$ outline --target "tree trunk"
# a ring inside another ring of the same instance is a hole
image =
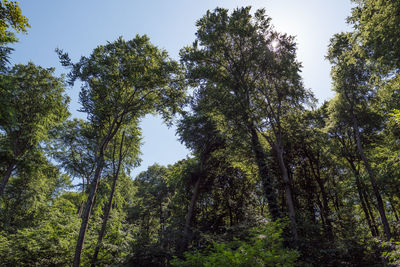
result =
[[[366,200],[365,196],[362,191],[361,184],[359,178],[359,177],[356,173],[355,177],[357,188],[360,200],[361,205],[365,215],[367,222],[368,225],[371,231],[372,236],[376,237],[377,235],[378,237],[378,233],[377,233],[373,223],[372,223],[370,215],[372,211],[369,210],[366,204],[365,200]]]
[[[277,154],[278,159],[280,168],[282,173],[285,190],[286,203],[288,207],[288,211],[289,217],[291,224],[291,228],[293,235],[294,240],[297,244],[298,240],[297,226],[296,222],[295,209],[293,201],[293,196],[289,178],[288,173],[283,157],[283,150],[281,146],[277,145],[275,145],[275,149]]]
[[[120,168],[122,160],[122,151],[125,133],[126,132],[123,132],[121,140],[120,148],[119,153],[119,158],[116,172],[114,174],[112,187],[107,206],[106,207],[103,218],[102,227],[99,234],[95,250],[93,255],[92,260],[91,266],[94,267],[96,264],[99,251],[101,246],[102,240],[105,234],[107,224],[109,216],[110,211],[112,206],[113,197],[115,192],[116,185],[118,178],[120,170]]]
[[[3,179],[0,185],[0,196],[2,196],[6,186],[8,182],[10,177],[11,177],[12,172],[15,168],[15,163],[13,162],[11,162],[8,166],[3,176]]]
[[[160,215],[159,220],[160,225],[159,234],[159,239],[160,247],[163,248],[164,248],[164,222],[164,217],[162,205],[162,201],[160,199],[159,207],[159,211]]]
[[[361,143],[359,130],[356,119],[354,114],[352,114],[353,124],[354,129],[357,148],[361,158],[369,175],[378,206],[378,211],[379,211],[382,223],[387,240],[390,240],[391,236],[391,234],[389,224],[386,216],[382,198],[377,184],[376,179],[368,160],[365,154],[362,146]]]
[[[315,213],[316,215],[314,204],[314,199],[315,197],[317,201],[317,205],[320,202],[318,196],[313,194],[314,190],[315,191],[311,183],[311,179],[307,179],[305,183],[306,192],[307,196],[306,199],[306,203],[307,209],[309,213],[309,218],[310,222],[315,225],[316,223],[316,218]],[[306,177],[309,175],[307,170],[306,165],[302,165],[301,172],[300,176],[301,175],[302,177]],[[322,220],[324,219],[321,216]]]
[[[356,167],[353,160],[350,158],[346,158],[350,165],[352,170],[355,177],[356,184],[359,197],[361,206],[363,211],[372,235],[373,237],[379,236],[379,232],[377,228],[376,227],[374,218],[372,214],[372,211],[369,205],[368,201],[368,197],[365,193],[361,184],[361,182],[359,178],[360,174],[358,169]]]
[[[304,151],[309,161],[312,172],[315,179],[319,187],[322,198],[322,210],[321,214],[324,218],[325,222],[324,221],[325,230],[327,234],[330,239],[333,239],[333,234],[332,225],[331,221],[329,217],[331,212],[330,211],[328,201],[328,196],[325,189],[324,183],[321,177],[319,169],[319,162],[317,158],[316,161],[316,168],[314,168],[313,160],[312,158],[306,150],[304,147]]]
[[[399,217],[396,209],[395,208],[394,204],[392,203],[394,202],[392,197],[389,198],[389,199],[391,207],[392,210],[394,215],[395,215],[396,221],[399,222]]]
[[[363,193],[366,206],[370,216],[372,224],[375,230],[377,236],[381,235],[380,234],[379,231],[375,218],[374,214],[369,202],[369,197],[361,181],[362,194]]]
[[[201,173],[199,177],[198,177],[194,187],[193,194],[191,200],[186,218],[185,224],[184,228],[183,239],[180,250],[180,254],[187,250],[187,247],[190,239],[189,234],[190,236],[190,226],[194,212],[194,210],[197,200],[199,193],[201,178]]]
[[[267,157],[262,147],[258,137],[257,132],[253,127],[249,126],[248,129],[251,135],[251,144],[252,148],[258,168],[259,175],[262,182],[265,195],[268,205],[268,209],[271,216],[272,220],[277,220],[280,216],[279,206],[271,177],[270,178],[266,160]]]
[[[104,166],[104,154],[108,144],[112,139],[117,132],[121,123],[122,119],[118,123],[116,118],[115,118],[100,146],[99,155],[96,161],[96,169],[94,175],[93,180],[91,184],[88,198],[82,215],[82,219],[81,226],[77,242],[74,258],[73,267],[79,267],[80,265],[81,255],[86,232],[90,216],[97,190],[102,170]]]
[[[323,181],[318,177],[319,178],[316,178],[317,183],[320,189],[321,194],[322,198],[322,202],[323,208],[322,213],[325,219],[325,222],[326,232],[330,239],[333,239],[332,223],[329,217],[330,215],[330,211],[328,201],[327,193],[326,193]]]
[[[82,252],[85,235],[87,228],[92,208],[92,206],[97,191],[98,185],[100,179],[100,175],[104,165],[104,154],[105,153],[101,152],[96,164],[97,166],[93,181],[92,181],[89,194],[82,217],[82,221],[80,231],[77,242],[73,266],[75,267],[79,267],[80,265],[81,252]]]
[[[324,182],[321,178],[321,174],[319,170],[319,160],[317,159],[312,159],[312,155],[311,157],[305,148],[304,147],[304,151],[307,158],[310,163],[311,170],[315,179],[317,182],[322,198],[322,210],[321,214],[324,218],[325,221],[324,224],[325,231],[330,239],[332,240],[333,239],[333,235],[332,224],[330,219],[329,216],[331,212],[329,208],[328,199],[328,195],[325,190],[325,187]],[[314,167],[313,160],[315,160],[317,165],[316,168]]]

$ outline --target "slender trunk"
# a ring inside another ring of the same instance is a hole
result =
[[[362,193],[364,197],[365,203],[371,219],[372,224],[375,230],[377,236],[379,236],[379,231],[375,218],[373,211],[369,202],[369,197],[367,193],[366,192],[365,187],[364,189],[363,185],[361,181]]]
[[[122,151],[125,133],[126,132],[123,132],[119,151],[119,158],[116,172],[114,173],[113,182],[110,195],[108,201],[108,203],[105,210],[103,218],[102,227],[99,234],[95,250],[92,258],[92,262],[91,266],[94,267],[96,264],[98,255],[104,235],[105,233],[108,220],[110,211],[112,206],[113,197],[115,192],[116,185],[118,178],[120,170],[120,168],[122,160]]]
[[[251,142],[252,148],[258,168],[259,175],[262,182],[264,191],[268,206],[268,209],[273,221],[277,220],[280,216],[279,206],[278,203],[277,198],[271,177],[270,177],[267,165],[266,159],[267,157],[262,147],[258,137],[257,132],[253,127],[249,126],[248,129],[251,135]]]
[[[329,238],[332,239],[333,237],[332,225],[329,215],[330,217],[330,211],[329,207],[327,194],[325,190],[325,188],[323,182],[320,178],[316,178],[318,186],[319,186],[321,194],[322,200],[322,204],[323,208],[322,210],[322,214],[325,219],[325,224],[324,222],[325,228],[325,230]]]
[[[370,217],[371,213],[371,212],[368,208],[365,201],[366,200],[365,196],[362,191],[361,184],[359,178],[360,177],[356,174],[355,176],[356,184],[360,200],[361,206],[365,215],[366,220],[371,232],[372,236],[376,237],[378,234],[375,229]]]
[[[104,154],[108,144],[112,139],[118,130],[121,122],[117,122],[117,119],[114,120],[108,131],[107,136],[103,140],[100,146],[99,155],[96,161],[96,168],[93,179],[92,184],[91,182],[88,198],[82,215],[82,219],[81,226],[77,242],[74,258],[73,267],[79,267],[80,265],[81,255],[86,232],[88,225],[89,220],[97,190],[100,178],[104,165]]]
[[[395,215],[396,221],[399,222],[399,217],[396,209],[395,208],[394,204],[392,203],[394,202],[392,197],[389,198],[389,199],[391,207],[392,210],[394,215]]]
[[[159,211],[160,215],[159,220],[160,225],[159,234],[159,239],[160,247],[163,248],[164,248],[164,239],[163,235],[164,231],[164,216],[162,206],[162,202],[160,199],[159,207]]]
[[[233,225],[233,218],[232,209],[229,204],[228,208],[229,216],[229,221],[230,223],[229,224],[231,228]]]
[[[83,200],[82,200],[77,210],[77,213],[80,217],[83,209],[84,203],[84,201]],[[82,178],[82,190],[81,194],[83,198],[85,191],[85,178]]]
[[[320,172],[318,166],[319,166],[318,162],[319,162],[317,159],[317,168],[314,168],[314,165],[311,159],[311,157],[309,157],[307,151],[306,153],[307,157],[309,160],[311,169],[317,183],[319,187],[322,198],[322,205],[323,207],[321,215],[323,216],[325,220],[324,224],[326,233],[330,239],[333,239],[332,223],[329,217],[330,215],[330,211],[328,201],[328,196],[326,192],[323,180],[321,178]]]
[[[319,196],[318,195],[317,193],[316,198],[317,204],[320,209],[320,212],[319,212],[321,219],[322,224],[325,229],[326,222],[326,219],[323,214],[324,214],[323,210],[324,208]],[[315,222],[314,223],[315,225]]]
[[[311,181],[310,179],[306,179],[305,182],[306,183],[305,185],[307,197],[306,196],[307,210],[308,208],[310,218],[309,218],[313,225],[317,224],[316,223],[316,218],[315,213],[316,215],[314,204],[314,197],[316,197],[317,201],[318,204],[319,200],[318,197],[319,196],[314,196],[313,192],[315,191],[311,183]],[[302,165],[302,171],[301,173],[302,177],[307,177],[308,175],[307,168],[306,170],[306,165]]]
[[[187,248],[190,238],[190,226],[194,212],[194,210],[197,200],[199,193],[201,178],[201,173],[199,177],[198,177],[194,187],[193,194],[191,200],[186,218],[185,224],[184,228],[183,239],[180,250],[180,254],[181,254],[188,249]]]
[[[339,198],[337,192],[334,192],[331,198],[333,200],[335,211],[336,216],[338,217],[339,221],[342,221],[342,216],[339,214],[341,214],[340,209],[341,203],[339,202]],[[333,188],[337,188],[338,186],[334,178],[332,180]]]
[[[15,163],[13,162],[11,162],[8,166],[3,176],[3,179],[0,185],[0,196],[2,196],[5,188],[8,182],[13,170],[15,169]]]
[[[298,243],[298,236],[296,218],[295,213],[295,209],[293,201],[293,196],[290,182],[288,173],[283,157],[283,150],[281,146],[277,145],[275,147],[279,163],[280,168],[282,173],[285,190],[285,193],[286,203],[288,207],[288,211],[289,217],[291,224],[291,228],[293,235],[294,241]]]
[[[82,214],[84,203],[83,201],[82,201],[79,206],[77,210],[77,215],[81,216]]]
[[[359,171],[356,167],[353,160],[350,158],[346,158],[350,165],[352,170],[355,177],[356,184],[359,197],[361,206],[363,211],[372,235],[373,237],[379,236],[379,232],[376,227],[374,218],[372,214],[372,210],[371,210],[369,205],[368,198],[363,190],[361,182],[359,178],[360,176]]]
[[[377,184],[376,179],[368,160],[364,152],[363,148],[361,144],[361,140],[359,130],[356,119],[354,114],[352,114],[353,120],[353,125],[354,129],[357,148],[361,158],[369,175],[378,206],[378,211],[379,211],[382,223],[387,240],[390,240],[391,236],[391,234],[389,224],[386,216],[382,198]]]
[[[78,267],[80,266],[80,259],[84,241],[85,235],[87,228],[92,208],[92,206],[97,191],[98,185],[100,179],[100,175],[104,165],[104,156],[103,152],[100,152],[99,160],[98,158],[97,162],[97,166],[93,181],[92,181],[89,194],[82,217],[82,221],[80,231],[77,242],[73,266]]]

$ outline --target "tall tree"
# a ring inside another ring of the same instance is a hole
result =
[[[145,36],[137,36],[128,42],[120,38],[116,41],[94,49],[90,57],[82,57],[79,62],[73,64],[66,53],[58,51],[62,64],[73,68],[69,75],[71,84],[78,79],[83,82],[80,98],[82,105],[82,111],[86,112],[89,120],[96,131],[100,133],[98,149],[95,164],[95,172],[90,186],[90,190],[85,209],[82,215],[82,222],[74,259],[74,266],[79,266],[85,235],[103,167],[106,149],[114,137],[124,125],[129,125],[148,113],[159,112],[165,119],[169,118],[183,100],[185,90],[181,84],[179,64],[170,59],[165,51],[160,50],[149,42],[149,38]]]
[[[225,147],[225,141],[221,134],[211,116],[207,111],[201,109],[201,99],[197,104],[193,103],[192,108],[194,110],[194,114],[185,113],[182,120],[179,123],[178,128],[178,132],[180,136],[180,140],[198,157],[198,170],[194,170],[192,174],[194,178],[195,182],[191,199],[186,218],[183,236],[183,240],[180,248],[180,252],[186,251],[190,237],[190,225],[193,219],[195,206],[199,197],[200,188],[205,179],[207,166],[207,162],[210,158],[212,153],[216,150]]]
[[[227,9],[217,8],[214,12],[208,11],[206,15],[197,22],[197,38],[192,47],[185,48],[181,53],[182,60],[188,69],[188,78],[195,84],[200,85],[199,93],[206,96],[210,104],[210,109],[213,107],[219,109],[222,114],[243,133],[249,137],[248,141],[252,148],[259,170],[259,175],[263,183],[270,213],[273,219],[280,217],[278,204],[273,181],[269,173],[266,161],[266,153],[257,134],[257,119],[253,116],[255,108],[251,100],[252,82],[244,79],[253,77],[252,64],[257,58],[251,56],[258,46],[247,46],[258,27],[251,22],[250,7],[235,10],[230,17]],[[248,51],[244,55],[248,57],[241,56],[242,50]],[[263,23],[269,25],[269,19]],[[238,46],[244,44],[241,51]]]
[[[348,127],[353,131],[354,140],[359,156],[362,161],[369,176],[378,207],[385,234],[387,239],[391,239],[391,234],[380,190],[378,186],[376,175],[367,156],[363,143],[363,132],[368,124],[362,124],[366,114],[372,115],[369,108],[369,102],[376,93],[371,85],[370,78],[370,69],[363,55],[359,53],[356,45],[350,34],[341,33],[332,38],[328,54],[328,58],[334,65],[332,72],[332,77],[334,81],[334,89],[337,93],[335,100],[330,103],[335,106],[334,110],[331,114],[332,123],[336,120],[345,121]],[[373,123],[377,120],[370,120],[369,123]]]
[[[180,53],[188,69],[188,76],[191,81],[200,85],[200,92],[208,96],[211,103],[217,109],[240,131],[246,135],[254,153],[259,169],[260,177],[263,182],[271,216],[275,219],[280,216],[275,193],[274,183],[268,173],[268,167],[266,161],[266,152],[259,137],[259,133],[263,134],[275,151],[281,167],[283,181],[285,185],[286,199],[294,240],[298,239],[296,225],[294,201],[287,169],[283,157],[284,151],[282,141],[282,134],[281,119],[287,113],[297,108],[310,97],[310,93],[303,88],[299,72],[300,64],[296,61],[295,50],[295,44],[292,37],[277,33],[270,23],[271,19],[265,15],[264,10],[257,10],[252,17],[249,7],[234,10],[230,16],[227,9],[218,8],[213,12],[208,11],[206,15],[197,22],[197,38],[192,47],[188,47]],[[272,136],[267,134],[266,130],[271,130]]]

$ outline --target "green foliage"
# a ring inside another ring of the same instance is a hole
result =
[[[24,155],[32,149],[35,149],[40,142],[48,139],[48,131],[66,119],[70,113],[67,110],[69,99],[64,93],[65,89],[63,78],[58,78],[53,76],[54,69],[45,69],[32,63],[25,65],[16,65],[6,74],[1,74],[0,79],[1,86],[0,93],[0,104],[1,102],[0,114],[1,144],[2,142],[1,155],[9,161],[19,161]]]
[[[188,252],[185,253],[185,260],[174,259],[171,263],[172,266],[203,266],[207,267],[216,266],[288,266],[294,266],[299,255],[297,251],[284,248],[282,235],[283,229],[283,224],[279,222],[270,222],[261,227],[255,228],[249,230],[249,235],[247,240],[236,240],[226,243],[220,243],[214,242],[213,245],[202,251]]]
[[[61,194],[64,190],[69,189],[70,183],[69,177],[60,173],[60,171],[45,158],[42,154],[36,153],[27,158],[19,167],[18,176],[11,177],[10,181],[4,192],[0,201],[0,230],[15,231],[20,228],[38,225],[39,221],[46,218],[48,210],[47,208],[52,199]]]
[[[11,28],[18,32],[26,32],[26,28],[30,27],[29,23],[27,18],[22,15],[21,10],[19,6],[19,3],[15,1],[1,0],[0,5],[0,41],[2,42],[6,36],[6,31]]]
[[[25,65],[16,65],[4,74],[0,74],[0,172],[2,176],[0,191],[1,196],[13,171],[20,172],[23,165],[30,164],[26,161],[41,150],[40,145],[49,140],[49,131],[61,123],[69,116],[68,107],[69,98],[64,93],[65,88],[63,78],[53,77],[54,69],[45,69],[32,63]]]
[[[51,132],[51,139],[48,145],[47,149],[50,156],[60,163],[64,171],[73,177],[82,179],[81,187],[84,191],[86,185],[88,185],[93,174],[98,143],[96,133],[93,128],[89,123],[82,120],[75,119],[73,120],[68,120],[58,127],[53,129]]]
[[[101,129],[109,124],[116,118],[121,119],[126,124],[152,112],[159,112],[165,119],[169,119],[172,113],[176,112],[184,99],[185,89],[182,83],[181,70],[177,62],[169,58],[167,52],[151,44],[148,37],[138,35],[133,39],[125,42],[121,37],[114,42],[99,46],[94,49],[90,57],[82,57],[79,62],[73,64],[67,54],[57,49],[62,64],[72,68],[69,76],[71,85],[75,80],[80,79],[83,83],[80,94],[80,101],[82,105],[82,111],[87,113],[89,121]]]
[[[79,225],[79,220],[76,214],[76,207],[68,199],[62,198],[53,201],[55,202],[40,212],[47,215],[31,227],[20,228],[15,233],[0,232],[0,238],[2,241],[0,245],[0,255],[2,262],[5,266],[39,266],[62,265],[70,265],[72,260],[74,243],[78,233]]]
[[[68,82],[82,81],[80,100],[88,119],[64,121],[68,116],[64,79],[53,76],[54,69],[45,69],[32,63],[6,68],[3,60],[9,51],[5,44],[16,40],[9,28],[25,32],[28,25],[16,2],[3,0],[0,7],[0,173],[3,179],[0,201],[0,266],[71,266],[82,217],[88,219],[81,264],[85,266],[92,264],[103,266],[379,266],[399,264],[400,154],[399,39],[399,4],[395,1],[358,0],[349,20],[354,26],[354,32],[337,34],[332,38],[327,57],[333,65],[332,70],[334,97],[318,108],[314,108],[312,94],[304,88],[300,74],[301,63],[296,60],[296,45],[293,37],[276,32],[264,10],[251,11],[250,7],[238,8],[230,12],[222,7],[208,12],[197,22],[196,42],[181,50],[181,65],[169,57],[167,52],[152,45],[147,36],[138,36],[128,41],[121,39],[99,46],[88,56],[73,64],[66,53],[58,51],[62,64],[71,68]],[[141,120],[146,114],[159,113],[169,124],[176,111],[181,114],[177,126],[178,139],[192,151],[192,156],[169,166],[153,165],[132,180],[130,170],[140,164]],[[288,223],[275,218],[290,212],[287,195],[292,195],[299,241],[294,244]],[[386,216],[394,238],[383,243],[385,228],[382,215]],[[195,89],[188,109],[185,89],[189,85]],[[83,215],[87,197],[90,209]],[[287,172],[286,182],[283,178],[284,168]],[[54,166],[48,155],[59,164]]]
[[[400,110],[395,109],[394,108],[393,113],[389,113],[389,115],[391,116],[390,120],[391,118],[392,123],[398,126],[399,124],[400,126]]]
[[[348,20],[354,27],[360,41],[366,53],[372,60],[377,61],[380,65],[381,70],[391,71],[391,70],[400,68],[400,30],[398,26],[400,22],[400,3],[396,0],[353,0],[356,4],[352,11],[352,13]]]
[[[383,254],[382,256],[389,260],[390,263],[394,266],[398,266],[399,263],[400,265],[400,242],[387,242],[383,244],[383,246],[386,250]]]
[[[0,3],[0,71],[6,71],[6,64],[9,63],[8,57],[13,49],[7,46],[9,43],[13,43],[18,41],[13,32],[9,31],[10,28],[17,32],[21,32],[26,33],[26,29],[30,26],[26,17],[22,15],[19,5],[19,3],[15,1],[1,0]]]

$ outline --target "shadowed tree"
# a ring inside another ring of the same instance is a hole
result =
[[[330,117],[331,124],[338,122],[344,122],[348,128],[352,130],[355,144],[360,158],[369,176],[377,204],[385,235],[388,240],[391,238],[391,234],[389,224],[386,215],[381,193],[379,189],[375,172],[372,168],[370,161],[365,151],[363,140],[365,128],[379,121],[370,110],[369,103],[376,93],[370,81],[371,71],[366,60],[360,53],[350,34],[343,33],[335,35],[332,39],[327,57],[333,65],[332,71],[332,76],[334,83],[334,89],[337,93],[334,101],[331,101],[332,111]],[[365,115],[370,115],[369,120],[365,119]]]
[[[199,87],[200,94],[207,98],[211,109],[216,109],[225,116],[226,120],[247,138],[248,142],[252,148],[259,170],[259,175],[262,180],[270,213],[273,219],[280,217],[276,194],[273,180],[269,172],[266,160],[267,154],[259,137],[260,133],[266,138],[276,153],[285,187],[286,201],[294,240],[298,239],[296,227],[295,210],[292,191],[286,165],[283,158],[284,150],[282,142],[282,134],[281,119],[287,113],[297,109],[301,109],[301,104],[310,98],[311,94],[303,88],[299,72],[300,64],[296,61],[295,50],[295,44],[292,37],[274,31],[269,17],[264,14],[264,10],[257,10],[254,15],[250,15],[250,7],[235,9],[230,16],[227,9],[217,8],[214,12],[209,11],[197,23],[197,40],[190,46],[181,51],[181,57],[188,70],[188,77],[191,82]]]

